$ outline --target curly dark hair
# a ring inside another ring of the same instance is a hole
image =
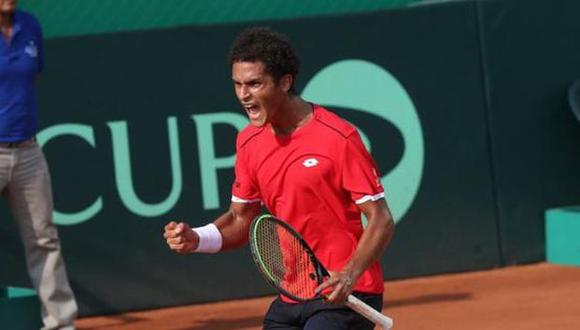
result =
[[[255,27],[243,30],[235,40],[230,50],[229,57],[230,65],[239,62],[261,62],[265,64],[266,71],[271,75],[277,84],[281,77],[287,74],[292,75],[292,85],[290,89],[290,93],[295,93],[294,83],[299,70],[299,60],[288,38],[283,34],[273,31],[266,27]]]

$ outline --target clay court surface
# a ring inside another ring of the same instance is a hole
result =
[[[541,263],[531,265],[517,266],[484,271],[426,277],[386,282],[385,306],[384,313],[395,319],[395,329],[412,330],[476,330],[483,329],[506,330],[527,330],[536,329],[565,330],[580,329],[580,267],[568,267]],[[243,330],[261,329],[262,316],[273,297],[230,301],[217,303],[186,306],[108,316],[84,318],[77,322],[78,330],[101,329],[113,330],[146,329],[189,330],[211,329],[220,330],[230,329]]]

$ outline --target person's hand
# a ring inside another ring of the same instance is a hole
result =
[[[199,241],[199,237],[187,224],[182,222],[178,223],[171,220],[164,228],[164,237],[170,249],[176,252],[181,253],[190,253],[194,252],[198,245]]]
[[[342,304],[346,301],[347,297],[351,294],[356,281],[353,275],[346,272],[335,272],[329,271],[330,277],[315,290],[319,293],[322,292],[325,297],[325,302],[332,304]],[[332,291],[327,290],[331,287]],[[326,291],[331,292],[326,294]]]

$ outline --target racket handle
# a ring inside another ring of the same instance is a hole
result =
[[[393,320],[379,312],[365,303],[359,299],[352,295],[349,295],[345,304],[348,307],[365,317],[376,325],[380,326],[384,330],[388,330],[392,328],[393,324]]]

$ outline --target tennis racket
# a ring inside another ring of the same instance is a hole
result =
[[[251,224],[249,237],[251,250],[254,261],[266,281],[282,294],[296,301],[302,302],[322,298],[321,294],[316,294],[316,288],[330,275],[298,232],[285,222],[269,214],[265,214],[255,218]],[[393,323],[392,319],[382,314],[352,295],[348,295],[345,305],[385,330],[391,329]]]

